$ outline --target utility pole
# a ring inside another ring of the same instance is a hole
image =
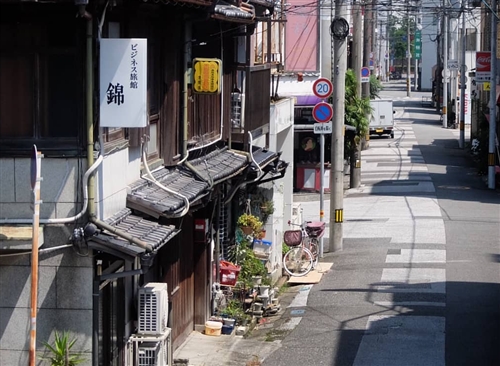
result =
[[[448,15],[444,9],[443,19],[443,76],[443,105],[442,109],[443,121],[443,128],[447,128],[447,118],[448,96],[448,78],[449,74],[448,65]],[[443,7],[445,9],[447,0],[443,0]]]
[[[414,67],[414,91],[416,92],[418,89],[418,59],[416,56],[417,54],[416,49],[417,41],[415,37],[414,42],[414,56],[413,54],[415,66]],[[418,29],[419,29],[418,16],[418,10],[415,15],[415,34]]]
[[[354,71],[356,78],[356,94],[358,98],[362,98],[362,84],[370,84],[368,83],[361,83],[361,71],[363,64],[363,57],[362,40],[363,32],[362,9],[362,4],[358,1],[353,4],[354,7],[353,12],[354,33],[353,42],[353,59]],[[357,188],[360,186],[361,176],[361,161],[360,156],[361,150],[360,146],[355,149],[352,149],[352,153],[350,157],[350,188]],[[353,145],[356,145],[353,140]]]
[[[363,62],[364,66],[370,68],[370,55],[372,51],[372,32],[373,10],[373,3],[367,3],[365,6],[364,24],[363,51]],[[362,95],[365,99],[370,97],[370,83],[362,83]]]
[[[356,93],[358,98],[361,98],[362,94],[361,71],[363,64],[363,50],[362,43],[363,33],[362,10],[362,6],[360,1],[355,0],[353,7],[353,18],[354,32],[352,52],[353,58],[354,71],[356,78]]]
[[[459,148],[463,149],[465,144],[465,92],[466,84],[465,80],[466,76],[466,33],[465,6],[463,6],[462,11],[462,35],[461,58],[461,64],[460,84],[461,88],[460,101],[460,122],[459,126],[460,130]]]
[[[491,18],[491,58],[490,99],[489,103],[490,107],[489,134],[488,159],[488,189],[495,189],[495,157],[496,125],[496,97],[497,73],[497,13],[496,15],[497,7],[497,0],[491,0],[491,7],[492,11]]]
[[[336,0],[335,5],[335,18],[332,22],[331,28],[334,41],[334,91],[333,95],[334,109],[334,113],[333,128],[331,142],[332,145],[331,170],[330,229],[330,252],[339,251],[343,249],[343,215],[344,173],[344,135],[343,137],[344,123],[345,91],[345,76],[347,65],[347,47],[346,38],[349,33],[349,23],[344,19],[348,16],[346,0]]]
[[[411,77],[410,72],[411,74],[411,52],[410,31],[410,20],[409,9],[410,5],[409,0],[407,2],[407,56],[407,81],[406,79],[407,87],[407,96],[410,97],[411,95]]]
[[[36,329],[37,319],[38,295],[38,279],[39,265],[38,258],[39,236],[39,229],[40,207],[41,202],[40,197],[41,167],[41,162],[42,154],[39,152],[34,144],[32,151],[31,164],[31,185],[33,193],[33,204],[34,210],[33,214],[32,235],[31,272],[31,290],[30,313],[30,337],[29,360],[29,366],[35,366],[37,362],[36,359],[36,337],[37,333]]]

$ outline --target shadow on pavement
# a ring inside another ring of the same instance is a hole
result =
[[[390,361],[391,365],[480,365],[500,365],[500,283],[461,282],[407,283],[382,282],[370,284],[370,288],[328,288],[320,291],[335,292],[339,297],[347,293],[366,293],[365,304],[372,304],[376,310],[361,316],[367,324],[367,330],[356,329],[353,324],[359,317],[347,319],[338,325],[340,334],[332,359],[332,366],[383,364],[381,360]],[[383,302],[376,302],[373,297],[383,293],[390,294],[393,299]],[[322,316],[331,316],[325,312]]]

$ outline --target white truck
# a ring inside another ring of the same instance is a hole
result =
[[[383,135],[390,135],[391,138],[394,138],[394,117],[393,104],[392,100],[383,100],[377,99],[375,100],[371,100],[370,102],[372,109],[372,113],[370,118],[369,129],[369,134],[382,136]]]

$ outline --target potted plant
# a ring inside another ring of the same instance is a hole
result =
[[[41,358],[49,362],[51,366],[74,366],[82,363],[86,361],[82,356],[83,354],[79,352],[71,352],[71,350],[74,345],[76,341],[76,338],[70,340],[70,336],[69,332],[65,331],[61,334],[56,331],[53,345],[46,342],[44,342],[45,349],[51,353],[50,357],[43,357]]]
[[[237,223],[237,224],[243,232],[247,235],[253,235],[259,232],[260,232],[261,229],[263,225],[262,221],[256,216],[255,216],[251,214],[244,213],[238,218]]]
[[[271,200],[264,200],[261,204],[260,209],[262,222],[265,224],[270,216],[274,213],[274,202]]]
[[[243,305],[238,301],[233,299],[229,301],[225,309],[220,313],[224,317],[223,321],[225,325],[233,326],[236,322],[240,322],[246,315],[243,309]]]

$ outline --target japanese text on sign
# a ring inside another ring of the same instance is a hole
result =
[[[147,39],[101,39],[100,66],[100,127],[125,127],[129,128],[140,127],[145,127],[147,123],[147,85],[145,81],[147,76]]]
[[[135,89],[139,88],[138,87],[138,79],[137,66],[138,66],[136,58],[138,53],[137,49],[138,45],[136,44],[132,44],[131,47],[131,65],[130,84],[130,88]]]
[[[221,60],[215,59],[210,59],[196,58],[193,63],[194,75],[193,85],[193,89],[195,93],[200,93],[211,94],[220,93],[221,64]]]

